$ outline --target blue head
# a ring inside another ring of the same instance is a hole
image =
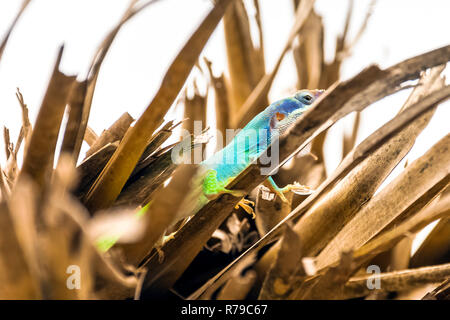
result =
[[[290,128],[295,122],[324,91],[325,90],[299,90],[294,96],[277,101],[268,106],[265,111],[266,111],[269,117],[269,124],[270,130],[277,130],[280,135]]]

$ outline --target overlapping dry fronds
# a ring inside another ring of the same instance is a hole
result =
[[[381,185],[410,150],[441,104],[450,97],[450,89],[442,75],[450,56],[450,45],[411,58],[385,69],[372,65],[346,81],[340,81],[340,66],[364,31],[373,8],[373,3],[355,38],[347,39],[353,4],[351,0],[342,34],[336,41],[334,59],[329,63],[324,60],[324,26],[312,0],[294,1],[295,18],[289,35],[272,70],[266,70],[261,15],[258,1],[217,0],[169,67],[156,94],[140,117],[135,120],[126,112],[98,136],[88,125],[89,114],[101,65],[116,35],[124,24],[155,1],[133,0],[120,21],[105,38],[93,59],[88,77],[81,81],[60,71],[60,63],[65,49],[61,47],[35,123],[31,125],[24,97],[18,89],[16,94],[22,110],[22,128],[15,143],[11,141],[12,132],[4,128],[6,162],[0,169],[0,299],[106,299],[180,297],[191,299],[336,299],[386,297],[389,292],[405,297],[417,288],[432,285],[424,299],[448,299],[450,224],[450,135],[443,137],[380,190]],[[216,126],[219,130],[242,127],[268,104],[268,94],[287,52],[292,52],[298,76],[296,88],[328,89],[279,141],[279,168],[292,158],[290,167],[279,170],[274,179],[282,185],[298,180],[316,189],[309,197],[286,193],[287,203],[275,195],[264,180],[273,172],[262,173],[263,163],[257,159],[226,187],[242,190],[255,201],[256,222],[234,206],[242,199],[225,194],[209,202],[192,218],[184,219],[182,205],[198,166],[173,162],[172,151],[187,143],[189,153],[208,142],[202,137],[190,135],[173,144],[167,143],[177,125],[193,132],[194,121],[202,121],[206,130],[208,96],[200,93],[194,84],[194,96],[182,95],[185,122],[169,121],[163,125],[164,117],[178,96],[194,66],[201,70],[214,94]],[[360,112],[375,102],[408,87],[405,83],[417,79],[417,84],[399,113],[357,145]],[[343,160],[335,171],[326,176],[324,143],[327,130],[338,121],[352,113],[356,114],[351,133],[343,137]],[[214,57],[201,57],[202,49],[223,18],[228,70],[219,76],[213,73]],[[414,254],[410,257],[411,239],[427,225],[440,220]],[[25,1],[0,45],[0,60],[14,26],[30,1]],[[383,268],[376,277],[366,272],[381,260]],[[84,158],[79,156],[83,139],[90,147]],[[23,147],[23,164],[19,167],[18,150]],[[62,127],[64,111],[68,114],[67,124]],[[56,142],[61,131],[63,138],[60,148]],[[309,144],[309,154],[298,153]],[[257,42],[252,38],[252,28],[256,28]]]

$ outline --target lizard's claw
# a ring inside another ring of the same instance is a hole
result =
[[[256,204],[252,201],[244,198],[239,201],[239,202],[235,207],[235,209],[239,209],[237,208],[241,207],[249,214],[251,214],[253,219],[257,218],[253,209],[250,205],[254,206]]]
[[[302,185],[297,182],[292,183],[294,184],[290,184],[281,189],[284,191],[282,192],[291,191],[296,194],[301,195],[309,195],[313,193],[315,191],[309,187],[305,185]]]
[[[271,177],[269,177],[268,180],[273,190],[280,198],[283,202],[288,202],[288,201],[284,195],[284,193],[291,191],[296,194],[303,195],[308,195],[314,192],[314,190],[306,186],[302,185],[297,182],[292,183],[294,184],[289,184],[286,186],[282,188],[278,187]]]

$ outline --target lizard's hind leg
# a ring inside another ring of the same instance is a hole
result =
[[[223,182],[217,179],[217,171],[212,169],[207,171],[206,175],[203,182],[203,193],[208,200],[212,200],[216,199],[219,195],[227,193],[232,195],[236,197],[244,197],[246,194],[246,192],[242,190],[229,190],[224,187],[234,178],[228,178],[227,181]]]
[[[252,215],[253,218],[255,218],[255,214],[253,209],[250,205],[254,206],[254,202],[243,198],[247,193],[246,191],[242,190],[229,190],[224,187],[233,180],[233,177],[228,178],[226,181],[222,182],[217,179],[217,171],[210,169],[206,174],[203,184],[203,192],[205,196],[208,200],[212,200],[217,198],[221,194],[230,194],[236,197],[242,198],[235,208],[242,207],[247,213]]]

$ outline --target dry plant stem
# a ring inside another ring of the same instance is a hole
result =
[[[255,50],[259,52],[258,53],[257,55],[260,59],[258,62],[263,71],[262,73],[265,74],[265,62],[264,45],[264,41],[262,24],[261,19],[261,13],[259,4],[259,0],[253,0],[253,4],[255,9],[255,18],[258,29],[258,33],[259,47]]]
[[[361,110],[369,104],[393,92],[402,82],[416,78],[421,70],[445,63],[450,57],[450,45],[404,61],[386,70],[382,71],[375,67],[368,68],[354,78],[333,87],[317,101],[314,107],[307,111],[288,134],[280,139],[280,160],[288,158],[285,154],[290,155],[309,143],[312,137],[323,131],[340,118],[353,111]],[[327,179],[317,191],[306,199],[300,206],[242,255],[192,295],[192,299],[199,296],[203,291],[221,278],[227,272],[231,271],[242,257],[261,248],[275,239],[280,235],[280,227],[285,223],[303,214],[317,198],[340,178],[387,139],[421,114],[446,98],[449,92],[438,92],[416,104],[383,127],[377,134],[368,139],[344,159],[342,165],[333,176]],[[231,188],[235,186],[240,189],[246,186],[251,190],[262,180],[258,166],[252,165],[232,182],[227,188]],[[228,212],[227,206],[231,207],[238,202],[224,196],[215,201],[222,202],[222,205],[215,204],[224,214]],[[204,218],[201,210],[187,225],[199,223],[197,219]],[[218,210],[214,216],[206,219],[225,219]],[[205,211],[211,208],[213,204],[209,204]],[[201,236],[195,240],[200,242]],[[199,230],[196,226],[194,230]]]
[[[245,276],[240,276],[234,277],[229,279],[220,292],[217,297],[217,300],[242,300],[246,298],[252,287],[256,279],[256,275],[254,271],[250,270],[245,273]]]
[[[92,146],[96,139],[98,139],[98,137],[94,130],[88,126],[87,126],[84,138],[84,142],[85,140],[89,146]]]
[[[295,232],[301,236],[305,256],[316,256],[337,233],[358,211],[372,196],[384,180],[403,157],[409,152],[417,137],[430,121],[435,109],[432,109],[394,135],[379,148],[357,166],[334,187],[310,208],[294,227]],[[410,106],[431,89],[437,90],[445,85],[442,78],[438,78],[443,68],[436,68],[429,76],[425,76],[419,81],[422,85],[414,90],[405,105],[406,108]],[[273,246],[257,264],[257,270],[261,278],[266,273],[268,266],[273,259],[278,246]]]
[[[353,253],[352,258],[352,264],[345,276],[348,278],[362,265],[369,262],[372,258],[383,252],[392,248],[398,243],[404,239],[409,238],[411,234],[417,232],[432,221],[449,215],[450,194],[448,185],[450,176],[446,176],[442,185],[441,181],[437,184],[442,186],[438,192],[442,190],[441,194],[426,206],[425,209],[414,215],[394,228],[384,231]],[[336,269],[344,262],[338,261],[332,265],[321,270],[319,274],[304,281],[301,286],[292,296],[293,299],[330,298],[330,293],[339,291],[341,295],[344,282],[340,284],[328,284],[329,277],[336,273]],[[300,280],[304,279],[303,275],[299,274]],[[338,296],[336,292],[334,296]]]
[[[449,174],[450,162],[450,135],[447,135],[436,144],[423,156],[415,161],[410,165],[390,184],[383,189],[362,208],[358,213],[319,254],[316,261],[316,265],[319,269],[336,261],[339,256],[339,252],[353,248],[358,248],[369,240],[380,231],[425,192],[435,184]]]
[[[125,185],[116,201],[115,201],[114,206],[125,205],[134,206],[145,205],[157,187],[167,179],[174,171],[178,165],[172,162],[171,154],[171,150],[169,150],[157,158],[139,172],[130,182]]]
[[[286,299],[292,291],[291,285],[293,278],[297,273],[301,274],[304,273],[301,260],[303,256],[303,246],[299,237],[292,229],[289,225],[286,225],[284,234],[281,242],[281,246],[276,258],[273,262],[269,271],[266,276],[261,290],[258,299],[276,299]]]
[[[120,141],[123,137],[130,126],[134,119],[130,116],[128,112],[126,112],[117,120],[107,130],[103,131],[99,138],[95,141],[91,147],[86,153],[86,157],[88,157],[96,152],[103,147],[109,143],[112,143],[116,141]]]
[[[78,198],[82,199],[84,195],[88,192],[90,186],[95,180],[100,173],[103,168],[111,157],[117,148],[119,143],[117,141],[113,143],[106,145],[91,156],[83,161],[77,168],[77,171],[79,183],[75,189],[74,193]]]
[[[74,86],[74,88],[68,102],[69,111],[67,124],[65,129],[64,136],[61,148],[61,154],[66,153],[72,154],[75,162],[78,158],[78,151],[76,146],[82,118],[83,106],[84,100],[86,93],[87,85],[87,81],[83,81],[81,82],[77,81]]]
[[[61,122],[69,94],[72,88],[76,78],[75,76],[67,76],[63,74],[58,70],[63,51],[61,47],[54,69],[51,79],[38,114],[35,126],[31,137],[30,146],[27,151],[19,177],[28,176],[34,180],[40,191],[44,188],[46,179],[53,164],[54,152],[56,145]]]
[[[116,199],[142,154],[152,134],[155,130],[174,101],[185,82],[196,61],[207,41],[221,19],[227,7],[234,0],[219,0],[179,53],[169,68],[161,84],[161,86],[152,101],[131,130],[129,130],[121,142],[119,147],[98,178],[88,195],[86,204],[89,209],[94,212],[99,209],[105,208],[111,206]]]
[[[409,269],[379,274],[376,278],[380,280],[381,286],[380,290],[390,292],[406,290],[410,290],[422,285],[432,283],[437,283],[441,282],[450,276],[450,264],[445,264],[414,269]],[[347,299],[366,296],[374,290],[368,289],[367,282],[370,279],[375,279],[373,275],[368,276],[351,278],[345,285],[342,296],[332,297],[336,299]]]
[[[1,194],[0,200],[3,201],[7,200],[9,197],[10,193],[10,189],[5,179],[6,179],[4,175],[3,170],[0,165],[0,196]]]
[[[5,152],[6,158],[7,160],[10,156],[11,147],[10,136],[9,130],[8,128],[4,126],[3,134],[4,140]]]
[[[390,258],[390,270],[392,271],[406,269],[409,267],[410,259],[411,247],[413,243],[413,238],[404,238],[397,243],[389,252]]]
[[[387,250],[404,238],[409,236],[413,233],[420,231],[424,227],[431,222],[442,217],[448,217],[450,214],[449,203],[450,205],[450,188],[447,186],[438,197],[431,202],[422,210],[394,228],[384,231],[355,251],[354,256],[356,260],[362,261],[366,261],[377,254]]]
[[[82,233],[80,244],[80,251],[86,254],[92,253],[91,265],[95,271],[95,290],[94,294],[96,298],[113,299],[123,299],[132,296],[138,283],[138,281],[135,275],[127,275],[117,266],[113,262],[111,258],[99,253],[93,241],[90,237],[87,228],[89,224],[89,214],[83,206],[69,195],[65,194],[60,200],[55,202],[56,209],[58,209],[72,219],[74,223],[78,225]],[[93,299],[92,292],[88,298]]]
[[[18,183],[16,185],[7,204],[14,224],[14,229],[28,266],[31,272],[34,276],[35,285],[41,293],[42,287],[39,279],[42,277],[42,271],[39,265],[39,251],[37,247],[37,227],[35,219],[37,211],[36,210],[37,201],[33,184],[30,180],[25,178]]]
[[[448,257],[450,250],[450,218],[442,218],[438,223],[424,241],[411,258],[411,266],[416,267],[430,265],[438,263],[443,261],[446,256]]]
[[[216,115],[216,129],[220,132],[225,133],[226,129],[230,129],[230,118],[229,109],[230,111],[227,89],[225,83],[225,79],[223,74],[217,77],[212,72],[211,62],[205,58],[205,62],[210,76],[210,81],[212,85],[214,90],[214,94]],[[226,137],[222,137],[222,140],[218,135],[217,140],[217,150],[221,150],[220,146],[225,146],[227,142]]]
[[[151,164],[156,159],[152,155],[156,156],[155,153],[159,153],[160,155],[163,150],[159,147],[172,135],[172,130],[177,127],[181,123],[173,124],[173,121],[170,121],[165,125],[157,132],[153,135],[151,139],[143,153],[138,163],[130,176],[128,182],[134,178],[140,171]],[[167,150],[171,148],[169,147]]]
[[[0,235],[0,279],[2,284],[0,287],[0,299],[35,299],[40,298],[39,292],[39,288],[36,283],[25,258],[24,253],[19,243],[9,211],[5,203],[0,203],[0,221],[2,228],[4,228]]]
[[[147,228],[143,238],[135,243],[121,245],[128,264],[138,266],[144,256],[149,253],[157,241],[164,233],[168,228],[179,220],[178,212],[185,196],[187,195],[186,188],[194,174],[196,170],[196,166],[190,165],[180,165],[174,174],[171,180],[167,186],[156,191],[154,197],[155,200],[151,202],[143,218],[147,221]]]
[[[450,279],[447,279],[432,291],[427,293],[422,299],[423,300],[449,300],[450,298]]]
[[[23,126],[22,126],[19,132],[19,134],[17,138],[16,142],[14,146],[14,150],[13,153],[14,159],[17,159],[18,150],[19,151],[25,135],[24,128]]]
[[[256,217],[255,222],[257,227],[258,233],[262,236],[266,234],[269,231],[290,213],[293,196],[293,192],[286,193],[285,196],[288,201],[289,202],[285,202],[279,198],[281,197],[275,195],[271,189],[270,191],[270,185],[268,182],[264,182],[262,186],[259,187],[256,201],[256,205],[255,209]],[[274,195],[273,199],[269,198]]]
[[[293,286],[294,290],[289,299],[307,300],[312,299],[331,299],[342,294],[343,288],[346,283],[354,271],[355,267],[352,251],[347,252],[343,252],[339,261],[336,265],[325,270],[322,274],[316,274],[306,279],[300,273],[300,283],[293,282]]]
[[[18,87],[17,89],[16,96],[18,100],[22,110],[22,125],[24,138],[25,142],[24,149],[24,157],[26,154],[26,152],[30,143],[32,131],[32,126],[29,119],[28,115],[28,111],[29,111],[26,104],[25,104],[23,96],[20,91]],[[16,144],[16,156],[19,149],[19,148]]]
[[[356,141],[358,131],[360,124],[360,120],[361,116],[360,112],[356,112],[358,113],[355,113],[355,117],[353,120],[352,131],[349,135],[344,132],[343,143],[343,157],[344,157],[354,148]]]
[[[23,0],[22,3],[21,7],[7,31],[0,44],[0,61],[1,61],[3,53],[8,41],[11,34],[19,19],[24,11],[31,1],[32,0]]]
[[[295,21],[290,33],[287,41],[271,73],[264,76],[257,85],[240,108],[238,114],[234,117],[232,123],[234,128],[243,128],[252,118],[266,107],[266,104],[261,104],[261,102],[267,95],[284,57],[289,50],[296,36],[301,29],[312,9],[313,8],[314,0],[304,0],[298,8],[297,7]]]
[[[138,6],[139,0],[131,0],[127,9],[119,22],[108,34],[102,42],[92,60],[88,76],[86,80],[87,84],[81,113],[81,120],[78,128],[79,128],[73,148],[73,152],[74,158],[78,158],[86,130],[96,84],[102,64],[116,36],[121,29],[123,25],[138,13],[150,5],[158,1],[159,0],[149,0]]]
[[[88,228],[90,223],[89,214],[83,206],[70,195],[69,191],[74,184],[75,173],[71,156],[66,154],[58,164],[43,207],[42,224],[38,230],[37,241],[30,241],[37,249],[41,264],[40,270],[44,271],[42,280],[44,284],[43,297],[58,299],[91,299],[95,297],[100,298],[113,298],[116,293],[126,291],[131,294],[137,286],[136,276],[127,276],[106,257],[98,252]],[[69,265],[78,265],[81,270],[81,290],[67,290],[67,275],[66,270]]]
[[[299,35],[299,42],[301,41],[300,45],[293,50],[294,58],[296,65],[298,80],[297,89],[318,89],[321,76],[324,57],[323,42],[323,26],[321,17],[317,15],[313,10],[311,13],[308,17]]]
[[[184,103],[184,119],[186,119],[182,124],[183,129],[187,130],[188,134],[194,134],[194,121],[200,121],[202,127],[199,129],[203,130],[203,128],[206,124],[207,96],[202,96],[198,91],[196,87],[195,89],[194,96],[190,100],[185,92]]]
[[[231,104],[231,110],[233,114],[240,108],[265,73],[264,66],[259,63],[261,58],[257,56],[261,53],[255,50],[251,36],[249,19],[242,0],[236,0],[233,4],[226,12],[224,16],[224,24],[225,38],[227,54],[228,68],[230,76],[229,89]],[[260,102],[267,106],[267,97]]]

